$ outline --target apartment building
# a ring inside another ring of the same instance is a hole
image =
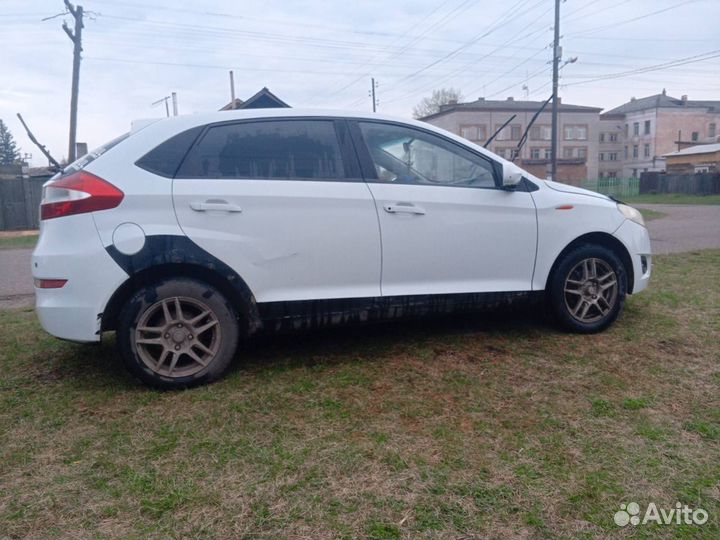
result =
[[[487,100],[483,98],[467,103],[452,103],[442,106],[439,112],[420,119],[452,132],[481,145],[514,114],[513,120],[498,135],[489,146],[492,151],[508,159],[513,157],[516,147],[533,116],[544,103],[539,101],[521,101],[510,97],[505,100]],[[584,178],[597,178],[600,140],[599,115],[601,108],[567,104],[559,100],[558,167],[557,180],[577,184]],[[551,151],[551,105],[548,105],[535,121],[528,134],[528,138],[516,160],[517,163],[539,177],[544,178],[549,176]]]
[[[601,114],[599,124],[599,151],[598,160],[600,177],[639,177],[642,172],[665,170],[666,166],[664,155],[688,146],[717,142],[720,135],[720,101],[700,100],[690,100],[685,95],[679,99],[668,96],[664,89],[660,94],[631,100],[624,104]]]

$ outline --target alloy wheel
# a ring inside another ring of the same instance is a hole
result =
[[[221,339],[220,325],[217,317],[207,305],[195,299],[184,297],[169,297],[152,305],[142,314],[135,331],[135,343],[138,356],[147,367],[157,374],[173,378],[191,376],[206,368],[213,360],[219,351]]]
[[[618,297],[618,276],[611,266],[604,260],[597,258],[587,258],[575,265],[567,275],[564,286],[564,295],[566,307],[573,318],[583,323],[593,323],[605,317],[614,307]]]

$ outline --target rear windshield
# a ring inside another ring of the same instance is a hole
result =
[[[96,148],[87,154],[79,158],[64,168],[62,172],[61,176],[65,176],[83,169],[90,163],[109,150],[130,136],[129,131]]]

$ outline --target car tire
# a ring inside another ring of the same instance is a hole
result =
[[[566,330],[578,333],[595,333],[604,330],[616,320],[622,311],[627,291],[627,275],[623,263],[614,252],[604,246],[587,244],[577,247],[562,257],[553,273],[549,284],[547,301],[550,313],[556,322]]]
[[[226,373],[237,350],[240,330],[237,312],[228,300],[215,288],[203,282],[191,279],[181,278],[164,280],[139,289],[126,303],[120,314],[117,331],[117,342],[124,364],[130,372],[146,384],[163,389],[181,389],[212,382]]]

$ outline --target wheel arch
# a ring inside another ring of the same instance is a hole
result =
[[[628,250],[623,243],[611,234],[603,232],[591,232],[578,237],[568,244],[557,256],[546,278],[545,290],[549,288],[550,281],[562,259],[571,251],[579,246],[589,244],[602,246],[610,250],[619,257],[624,267],[628,277],[627,290],[628,294],[632,294],[634,282],[634,270],[631,257]]]
[[[243,331],[250,335],[262,326],[255,298],[246,282],[232,269],[224,263],[203,250],[186,237],[178,236],[149,236],[141,252],[131,255],[123,255],[113,246],[109,246],[105,249],[121,268],[130,276],[113,294],[100,315],[102,331],[116,329],[118,316],[125,302],[140,288],[164,279],[187,277],[202,281],[218,289],[231,303],[243,320]]]

